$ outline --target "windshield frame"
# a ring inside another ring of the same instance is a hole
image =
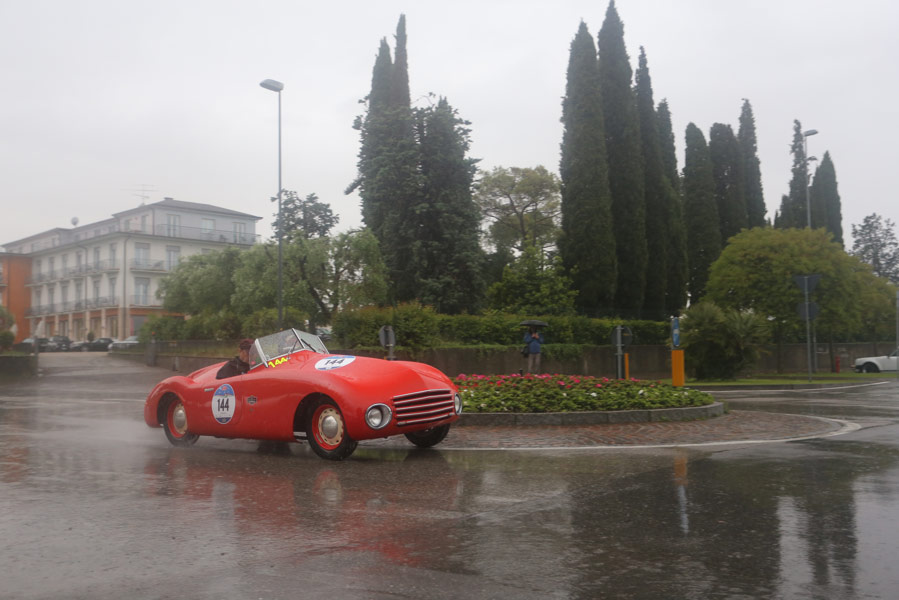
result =
[[[318,336],[307,332],[292,328],[265,336],[256,339],[250,351],[250,369],[252,370],[263,364],[268,368],[271,361],[299,352],[311,352],[324,355],[329,354],[327,348]]]

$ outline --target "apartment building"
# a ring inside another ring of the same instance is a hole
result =
[[[27,291],[26,284],[31,274],[31,262],[30,257],[0,252],[0,304],[10,312],[15,321],[15,337],[14,342],[18,343],[28,336],[29,332],[26,317],[26,312],[30,305],[30,295]]]
[[[30,274],[24,278],[24,285],[7,285],[4,306],[9,306],[23,298],[27,306],[23,313],[28,327],[19,327],[19,337],[35,334],[46,336],[66,335],[75,340],[83,340],[90,331],[97,337],[123,338],[136,333],[150,315],[162,313],[162,299],[158,297],[159,281],[184,258],[196,254],[214,251],[230,245],[249,246],[260,241],[255,229],[259,217],[211,205],[167,199],[114,214],[110,219],[70,228],[57,228],[4,244],[5,256],[27,257],[30,263]]]

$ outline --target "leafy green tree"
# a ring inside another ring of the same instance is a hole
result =
[[[707,287],[708,298],[723,307],[751,310],[771,320],[775,339],[779,343],[805,329],[796,308],[804,299],[803,292],[793,279],[797,275],[820,274],[821,278],[810,299],[818,304],[820,309],[816,322],[817,333],[826,339],[860,329],[862,321],[862,311],[856,300],[858,290],[866,286],[877,286],[877,280],[857,258],[847,255],[825,230],[756,228],[744,231],[733,238],[712,266]]]
[[[749,100],[744,99],[739,122],[739,128],[737,136],[742,158],[744,193],[748,222],[748,227],[763,227],[766,223],[765,215],[766,209],[761,178],[760,163],[757,152],[757,141],[754,115]]]
[[[616,251],[618,270],[615,307],[618,315],[630,317],[638,316],[644,304],[648,258],[646,231],[646,212],[640,130],[640,125],[632,83],[632,71],[625,45],[623,25],[612,0],[609,5],[598,38],[599,66],[609,172],[609,182],[612,200],[612,216],[615,226]]]
[[[692,303],[698,303],[704,293],[710,267],[720,254],[722,246],[711,159],[704,135],[695,124],[690,123],[686,130],[685,166],[683,179],[684,191],[684,217],[686,225],[689,274],[688,287]]]
[[[755,364],[760,354],[760,346],[767,341],[769,334],[766,319],[750,310],[722,309],[710,301],[703,301],[689,308],[682,321],[683,339],[688,367],[692,371],[697,379],[733,379],[740,373]]]
[[[436,106],[418,111],[418,136],[421,152],[421,172],[424,185],[422,201],[415,209],[408,225],[415,232],[413,248],[414,268],[417,278],[419,300],[442,313],[476,312],[481,306],[485,293],[485,283],[483,277],[484,253],[479,244],[479,210],[472,196],[476,160],[466,157],[469,146],[469,123],[461,119],[445,98],[441,98]]]
[[[877,212],[865,217],[861,225],[852,225],[853,246],[851,254],[870,266],[874,274],[899,285],[899,247],[894,228],[894,223],[888,219],[883,219]]]
[[[743,162],[739,144],[730,125],[715,123],[710,130],[709,147],[715,185],[715,194],[719,217],[721,238],[725,242],[748,226],[748,216],[744,194]]]
[[[582,21],[571,45],[562,118],[564,128],[560,162],[562,234],[559,241],[560,256],[578,294],[576,302],[579,313],[594,316],[612,314],[617,280],[617,263],[611,206],[604,128],[596,47],[585,23]]]
[[[664,166],[664,173],[674,189],[679,194],[682,188],[680,177],[678,171],[676,151],[676,143],[673,130],[671,114],[667,99],[664,99],[659,103],[656,111],[660,142],[660,148],[662,155],[662,159]]]
[[[171,312],[196,315],[206,312],[215,312],[225,309],[230,309],[234,274],[241,264],[241,251],[234,247],[229,247],[220,251],[190,256],[159,282],[159,295],[163,300],[164,309]]]
[[[483,174],[477,188],[475,198],[483,217],[488,223],[487,240],[498,250],[514,250],[522,254],[529,246],[538,249],[538,256],[544,259],[554,247],[559,235],[560,195],[560,182],[558,177],[541,165],[534,168],[498,167]]]
[[[841,202],[838,190],[834,165],[829,152],[825,152],[824,156],[819,166],[816,170],[814,179],[810,189],[812,213],[812,223],[814,228],[823,227],[832,233],[836,242],[843,246],[843,230],[842,225]]]
[[[329,205],[320,201],[316,194],[309,194],[302,200],[295,191],[285,190],[282,196],[282,204],[281,217],[284,226],[283,231],[285,237],[296,232],[307,239],[328,236],[331,230],[339,221],[339,217],[334,214]],[[272,223],[273,231],[277,236],[279,229],[277,212]]]
[[[488,291],[489,304],[492,309],[519,314],[542,315],[553,315],[570,314],[574,312],[574,304],[577,293],[572,287],[572,281],[565,275],[561,260],[557,257],[551,266],[544,268],[542,259],[535,248],[529,246],[517,261],[504,269],[502,280],[492,286]]]

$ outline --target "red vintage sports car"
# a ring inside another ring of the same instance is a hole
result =
[[[320,457],[340,461],[353,453],[359,441],[402,434],[419,447],[431,447],[442,441],[462,411],[462,400],[455,386],[442,372],[426,364],[330,354],[318,336],[294,329],[256,339],[249,355],[250,371],[245,374],[223,379],[215,379],[222,362],[183,376],[172,376],[156,385],[146,400],[143,417],[150,427],[162,427],[173,446],[190,446],[203,435],[227,438],[243,438],[289,442],[306,440]]]

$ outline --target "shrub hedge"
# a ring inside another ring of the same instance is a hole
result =
[[[613,328],[618,325],[628,325],[633,333],[633,343],[646,345],[665,344],[669,339],[671,325],[667,322],[613,319],[594,319],[578,316],[550,316],[518,315],[489,311],[482,315],[450,315],[438,314],[430,307],[412,303],[384,308],[372,307],[342,311],[334,320],[332,332],[344,349],[379,345],[378,332],[383,325],[391,325],[395,332],[398,345],[415,348],[450,345],[513,345],[522,343],[525,328],[519,324],[525,319],[540,319],[549,325],[543,330],[546,342],[551,344],[610,345]]]
[[[697,390],[678,388],[655,381],[615,380],[585,376],[551,374],[529,375],[468,375],[462,374],[453,379],[462,396],[464,411],[475,412],[541,413],[550,412],[601,411],[676,408],[713,404],[713,398],[708,394]]]

